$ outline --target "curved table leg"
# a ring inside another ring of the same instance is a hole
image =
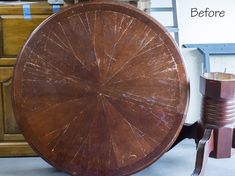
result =
[[[210,154],[214,149],[214,133],[213,129],[205,129],[203,138],[200,140],[198,145],[197,152],[196,162],[194,171],[192,175],[190,176],[203,176],[204,174],[205,168],[207,161],[208,158]]]

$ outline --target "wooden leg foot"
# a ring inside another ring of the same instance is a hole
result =
[[[208,158],[210,154],[214,149],[214,133],[213,129],[205,129],[204,135],[202,139],[199,142],[197,150],[196,162],[194,171],[192,175],[190,176],[203,176],[204,174],[205,168],[207,161]]]

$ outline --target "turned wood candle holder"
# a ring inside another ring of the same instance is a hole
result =
[[[195,169],[192,175],[194,176],[199,175],[203,175],[204,173],[206,162],[208,157],[219,158],[230,158],[232,154],[232,151],[235,145],[234,135],[235,113],[235,75],[223,73],[205,73],[200,79],[200,90],[203,96],[201,119],[198,123],[197,135],[195,139],[201,139],[198,144],[197,150],[197,154],[196,163]]]

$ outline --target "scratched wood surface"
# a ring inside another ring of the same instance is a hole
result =
[[[158,159],[173,143],[181,130],[185,117],[188,101],[188,84],[182,59],[176,46],[168,33],[153,19],[144,13],[130,5],[111,2],[95,2],[77,5],[50,17],[35,31],[23,48],[18,58],[14,73],[13,88],[13,106],[17,121],[25,137],[34,149],[47,161],[55,167],[72,175],[102,176],[107,175],[114,176],[129,175],[144,168]]]

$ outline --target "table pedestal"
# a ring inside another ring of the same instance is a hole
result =
[[[202,105],[201,120],[191,125],[185,124],[178,139],[175,144],[175,145],[181,141],[186,138],[191,138],[196,140],[197,146],[197,152],[195,168],[193,172],[192,176],[200,176],[204,175],[204,173],[208,157],[217,158],[229,158],[232,156],[235,145],[235,135],[234,131],[235,117],[235,75],[222,73],[205,73],[200,80],[200,90],[203,96],[203,103]]]

